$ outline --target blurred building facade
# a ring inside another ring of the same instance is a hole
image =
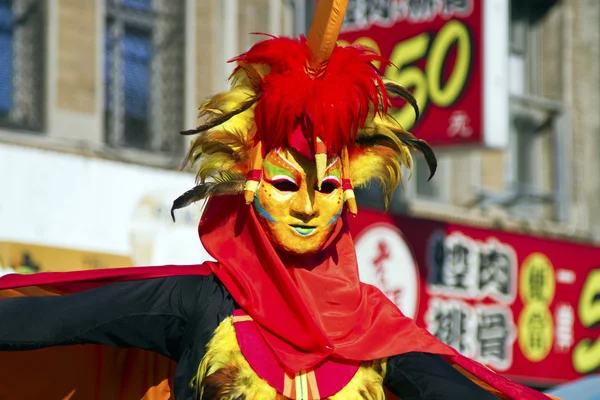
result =
[[[195,234],[200,209],[192,209],[178,214],[178,223],[173,225],[168,212],[172,200],[195,184],[193,173],[179,171],[187,143],[179,132],[196,126],[197,107],[209,96],[226,88],[227,78],[233,67],[228,61],[262,38],[250,32],[292,35],[303,28],[294,18],[294,3],[268,0],[0,0],[0,188],[0,275],[15,271],[27,273],[41,271],[200,261],[207,258]]]
[[[110,0],[0,0],[0,143],[156,167],[172,170],[177,168],[187,143],[176,132],[196,125],[196,107],[210,94],[223,89],[232,66],[225,62],[261,38],[249,32],[292,34],[306,30],[297,23],[301,11],[309,21],[315,4],[309,0],[300,8],[297,2],[274,0]],[[600,77],[598,64],[600,4],[593,0],[531,0],[511,2],[510,22],[510,144],[506,150],[438,150],[440,165],[436,177],[429,183],[423,161],[417,157],[415,174],[397,193],[391,211],[544,235],[573,238],[587,242],[600,242],[600,183],[600,118],[598,113]],[[361,196],[367,204],[379,206],[377,194],[368,191]]]
[[[391,210],[412,215],[552,237],[558,237],[590,243],[600,244],[600,178],[597,173],[600,169],[600,113],[597,105],[600,99],[600,29],[595,21],[600,20],[600,3],[592,0],[512,0],[511,5],[509,34],[510,118],[509,146],[504,150],[467,149],[447,151],[438,148],[439,167],[436,175],[429,183],[427,167],[417,155],[415,175],[397,193]],[[381,207],[372,191],[361,196],[366,203]]]
[[[0,126],[2,130],[2,142],[84,152],[89,151],[104,157],[169,168],[179,159],[185,146],[177,131],[196,125],[196,107],[209,95],[225,88],[228,73],[227,60],[242,51],[261,38],[249,32],[294,33],[293,14],[289,5],[269,0],[230,1],[204,0],[93,0],[89,1],[65,0],[1,0],[0,5],[0,53],[3,59],[0,74]]]

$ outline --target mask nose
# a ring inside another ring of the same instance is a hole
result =
[[[315,206],[314,197],[314,192],[312,196],[311,196],[308,190],[304,188],[302,188],[296,192],[294,200],[291,204],[290,211],[291,216],[299,219],[303,221],[303,222],[307,222],[319,216],[319,212],[318,207]]]

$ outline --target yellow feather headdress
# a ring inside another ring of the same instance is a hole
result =
[[[200,106],[199,115],[204,124],[181,134],[188,135],[197,134],[184,161],[184,165],[198,165],[197,186],[174,201],[173,211],[212,195],[244,193],[248,205],[252,200],[262,173],[262,162],[265,154],[276,148],[290,147],[315,160],[319,186],[322,180],[327,156],[333,154],[341,156],[344,197],[350,213],[357,213],[353,187],[363,187],[373,180],[381,182],[386,206],[401,179],[402,166],[412,169],[411,149],[423,152],[433,177],[437,165],[435,156],[429,145],[403,129],[387,112],[392,97],[400,97],[410,103],[418,114],[418,107],[412,95],[397,83],[384,79],[372,63],[382,59],[368,49],[357,46],[340,47],[336,44],[348,0],[320,0],[308,38],[293,39],[272,37],[255,45],[252,49],[235,59],[237,66],[230,78],[231,90],[211,97]]]

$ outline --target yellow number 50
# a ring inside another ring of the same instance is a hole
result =
[[[600,302],[596,301],[600,294],[600,269],[595,269],[588,275],[581,293],[578,309],[578,315],[581,323],[584,327],[589,328],[600,323]],[[600,368],[600,337],[595,340],[587,338],[582,340],[575,346],[572,357],[574,369],[578,372],[583,374],[592,372]]]
[[[429,33],[423,33],[396,44],[390,56],[390,62],[395,65],[386,67],[385,76],[408,88],[413,88],[413,94],[423,114],[430,102],[441,108],[449,107],[456,101],[464,89],[469,75],[472,53],[470,36],[467,27],[458,20],[452,20],[445,24],[435,37],[429,50],[430,38]],[[411,129],[415,122],[411,107],[406,105],[392,114],[406,129]],[[442,86],[442,77],[444,68],[450,49],[456,43],[457,51],[456,60],[452,71],[446,82]],[[427,56],[426,61],[425,71],[413,64]]]

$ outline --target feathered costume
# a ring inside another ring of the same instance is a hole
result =
[[[396,83],[385,81],[371,63],[380,58],[365,48],[335,45],[345,10],[346,1],[321,0],[308,38],[295,39],[270,37],[237,58],[231,90],[206,100],[199,112],[205,124],[183,134],[197,134],[185,162],[198,165],[198,185],[174,201],[174,210],[210,196],[198,228],[202,244],[216,261],[194,266],[171,266],[61,273],[42,273],[31,276],[10,275],[0,279],[0,397],[1,400],[26,399],[222,399],[402,399],[465,398],[546,399],[542,394],[509,381],[461,355],[406,318],[378,289],[360,282],[354,248],[344,213],[333,222],[332,232],[319,253],[300,257],[276,251],[257,217],[255,195],[263,176],[263,161],[268,153],[285,147],[316,163],[317,187],[322,189],[328,158],[341,157],[341,186],[349,215],[357,212],[353,189],[376,179],[383,184],[387,198],[400,181],[402,165],[411,168],[410,148],[423,151],[433,174],[436,160],[428,145],[402,129],[387,113],[391,96],[401,96],[417,107],[411,95]]]

